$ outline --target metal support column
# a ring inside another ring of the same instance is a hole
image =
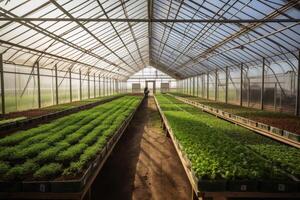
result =
[[[70,88],[69,86],[70,90],[70,102],[72,102],[72,77],[71,68],[69,68],[69,82]]]
[[[40,73],[39,66],[39,62],[36,63],[37,69],[37,77],[38,91],[38,108],[41,108],[41,94],[40,79]]]
[[[226,70],[225,73],[226,73],[225,76],[226,74],[225,81],[225,103],[228,103],[228,66],[226,66]]]
[[[98,83],[99,89],[98,87],[99,91],[98,90],[99,93],[99,98],[101,95],[101,82],[100,73],[98,76]]]
[[[265,58],[263,58],[262,68],[261,87],[261,97],[260,101],[261,105],[261,110],[265,109],[264,108],[264,92],[265,76]]]
[[[193,90],[193,96],[195,96],[195,77],[192,78]]]
[[[219,100],[218,99],[218,71],[216,68],[215,75],[215,101]]]
[[[300,104],[299,106],[300,102],[300,51],[299,49],[298,56],[298,66],[296,76],[296,82],[297,86],[296,95],[296,99],[295,114],[297,116],[299,116],[300,110],[299,111]]]
[[[196,80],[197,90],[196,94],[198,98],[199,96],[199,76],[197,76],[196,78],[197,82]]]
[[[207,99],[209,99],[209,71],[207,74]]]
[[[79,70],[79,92],[80,100],[82,100],[82,80],[81,77],[82,79],[81,74],[81,70]]]
[[[0,70],[1,86],[1,98],[2,114],[5,114],[5,96],[4,81],[4,77],[3,62],[3,56],[4,55],[0,54]]]
[[[96,98],[96,76],[94,72],[94,98]]]
[[[57,64],[55,64],[55,89],[56,101],[56,105],[59,104],[58,91],[58,79],[57,68]]]
[[[108,82],[108,78],[105,78],[106,90],[106,96],[110,95],[108,94],[109,90],[108,84],[109,86]]]
[[[90,99],[90,73],[89,70],[87,76],[88,74],[88,99]]]
[[[243,62],[240,67],[240,106],[244,105],[243,104]]]

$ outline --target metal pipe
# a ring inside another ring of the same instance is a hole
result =
[[[207,99],[209,99],[209,71],[207,74]]]
[[[4,78],[3,63],[3,56],[4,55],[0,54],[0,70],[1,86],[1,100],[2,106],[1,104],[2,108],[2,114],[5,114],[5,93],[4,82]]]
[[[299,49],[298,56],[298,67],[296,77],[297,83],[296,98],[295,114],[297,116],[299,116],[300,109],[299,111],[300,104],[299,106],[300,102],[300,51]]]
[[[96,96],[96,82],[95,79],[96,81],[96,76],[94,72],[94,99]]]
[[[243,63],[241,63],[240,70],[240,106],[244,105],[243,104]]]
[[[72,77],[71,68],[69,68],[69,83],[70,87],[69,85],[70,93],[70,102],[72,102]]]
[[[98,83],[99,89],[98,87],[99,91],[98,90],[99,93],[99,97],[101,97],[101,82],[100,73],[98,76]]]
[[[79,70],[79,83],[80,87],[79,90],[80,96],[80,100],[82,100],[82,81],[81,77],[82,79],[81,74],[81,70]]]
[[[90,99],[90,72],[88,69],[88,75],[87,73],[88,77],[88,99]]]
[[[41,108],[41,97],[40,82],[40,73],[39,66],[39,62],[36,62],[37,70],[37,77],[38,91],[38,108]]]
[[[225,71],[226,75],[225,80],[226,81],[225,84],[225,102],[227,105],[228,101],[228,66],[226,66],[226,70]]]
[[[265,109],[264,108],[264,90],[265,78],[264,80],[265,76],[265,58],[263,58],[262,68],[262,72],[261,77],[262,75],[261,80],[261,97],[260,101],[261,105],[261,110]]]
[[[48,21],[52,21],[59,22],[57,21],[70,22],[144,22],[148,23],[152,22],[167,23],[222,23],[220,24],[229,23],[248,23],[246,24],[253,23],[283,23],[300,22],[300,19],[293,18],[283,19],[152,19],[154,18],[150,19],[144,18],[146,19],[134,18],[129,19],[127,18],[73,18],[39,18],[19,17],[1,17],[0,21],[11,21],[20,22],[41,21],[43,22]]]
[[[57,68],[57,64],[55,64],[55,88],[56,100],[56,104],[57,106],[59,102],[58,95],[58,83]]]
[[[216,68],[215,75],[215,101],[219,100],[218,99],[218,71]]]

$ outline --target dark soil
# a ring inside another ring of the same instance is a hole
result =
[[[171,141],[165,134],[161,126],[160,117],[153,98],[146,99],[136,114],[131,123],[118,143],[93,184],[91,194],[93,199],[114,199],[123,200],[130,199],[145,200],[149,199],[168,200],[180,200],[191,199],[192,190],[187,177]]]
[[[259,122],[273,126],[281,129],[289,131],[293,133],[299,134],[300,136],[300,119],[288,118],[284,117],[280,118],[262,117],[251,117],[251,119]]]
[[[54,109],[52,110],[48,109],[50,110],[37,109],[33,109],[31,110],[22,111],[7,113],[9,114],[2,115],[0,119],[9,119],[13,118],[22,117],[31,118],[40,116],[45,115],[56,111],[58,111]]]

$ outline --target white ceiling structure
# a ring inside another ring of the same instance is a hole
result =
[[[4,63],[8,63],[31,67],[38,63],[40,67],[53,69],[55,65],[64,72],[70,69],[75,72],[79,70],[100,74],[104,76],[125,80],[148,65],[152,66],[177,79],[194,76],[212,70],[219,69],[223,70],[227,66],[235,66],[241,63],[250,66],[261,63],[263,57],[274,61],[279,59],[298,58],[300,46],[300,5],[299,0],[165,0],[33,0],[0,0],[0,52],[3,56]]]

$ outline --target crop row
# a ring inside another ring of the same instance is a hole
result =
[[[141,97],[133,96],[126,96],[108,103],[95,107],[91,109],[67,116],[54,121],[52,123],[39,126],[39,127],[13,134],[4,138],[0,139],[1,150],[0,153],[0,179],[7,180],[42,179],[51,179],[62,175],[64,176],[73,177],[83,172],[92,159],[93,160],[106,144],[108,140],[117,129],[136,107]]]
[[[184,104],[172,97],[167,95],[158,95],[157,99],[173,131],[183,150],[188,157],[192,164],[192,168],[199,179],[256,179],[290,179],[282,170],[283,169],[297,176],[299,175],[299,151],[292,147],[286,146],[245,129],[237,126],[196,109],[192,106]]]
[[[274,164],[283,169],[289,173],[297,177],[300,177],[300,151],[295,148],[281,143],[264,136],[255,133],[245,128],[238,126],[233,125],[230,123],[203,112],[199,113],[198,109],[194,110],[192,106],[188,109],[190,113],[195,113],[196,111],[198,115],[201,115],[202,122],[203,122],[210,126],[214,126],[216,128],[220,129],[230,137],[239,142],[268,160],[269,160]],[[173,99],[173,101],[179,101]]]

